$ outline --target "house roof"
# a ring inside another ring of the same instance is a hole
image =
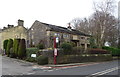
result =
[[[71,29],[59,26],[54,25],[41,22],[37,20],[33,23],[33,24],[29,29],[28,31],[31,30],[31,29],[34,25],[35,23],[39,24],[38,23],[45,25],[51,29],[47,30],[48,31],[54,31],[59,32],[72,34],[77,35],[89,36],[91,36],[80,31],[73,29]]]
[[[48,26],[50,29],[50,31],[54,31],[67,33],[71,34],[80,35],[87,36],[91,36],[89,35],[74,29],[71,29],[59,26],[49,24],[41,22],[39,23],[41,23]]]

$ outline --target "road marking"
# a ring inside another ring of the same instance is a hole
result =
[[[27,73],[27,75],[31,75],[36,73],[34,72],[30,73]]]
[[[51,67],[54,68],[60,68],[64,69],[77,67],[80,66],[86,66],[98,64],[100,63],[92,63],[90,64],[86,64],[74,65],[68,66],[56,67]]]
[[[109,73],[119,69],[119,67],[116,67],[112,68],[102,71],[96,73],[86,76],[87,77],[95,77]]]
[[[114,67],[114,68],[109,69],[99,72],[92,74],[93,75],[103,75],[111,72],[119,69],[118,67]]]
[[[119,69],[119,67],[115,67],[113,68],[112,68],[99,72],[89,75],[91,76],[85,76],[88,77],[95,77],[109,73]]]

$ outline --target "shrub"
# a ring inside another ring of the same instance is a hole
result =
[[[57,64],[70,63],[81,63],[84,62],[82,63],[87,62],[97,62],[104,61],[108,61],[112,60],[112,58],[111,54],[83,54],[79,55],[64,55],[60,57],[57,57]],[[53,58],[49,58],[49,63],[52,64],[53,64],[54,60],[53,62]]]
[[[5,55],[6,53],[8,40],[4,40],[3,45],[4,51],[5,49]]]
[[[39,49],[44,49],[45,48],[43,44],[38,44],[36,47]]]
[[[16,39],[15,48],[15,54],[18,58],[18,50],[20,42],[20,39]]]
[[[21,59],[25,57],[26,55],[26,48],[25,39],[21,39],[20,42],[18,50],[18,57]]]
[[[120,56],[120,49],[111,47],[107,47],[105,46],[101,48],[109,51],[110,51],[113,56]]]
[[[10,54],[10,50],[13,46],[13,40],[11,39],[9,39],[7,44],[7,48],[6,53],[7,51],[7,56],[11,55]]]
[[[13,46],[13,51],[14,57],[17,57],[18,55],[18,50],[20,39],[14,39]]]
[[[74,42],[70,42],[70,44],[74,47],[76,47],[76,44]]]
[[[15,55],[13,51],[13,48],[11,48],[10,51],[10,57],[13,58],[15,57]]]
[[[110,52],[109,51],[97,48],[95,49],[90,49],[88,52],[88,53],[93,54],[109,54]]]
[[[63,49],[65,55],[66,54],[70,54],[70,53],[72,50],[72,44],[70,43],[65,42],[61,44],[61,48]]]
[[[26,51],[26,60],[32,62],[36,62],[36,58],[31,57],[31,54],[36,54],[37,53],[39,49],[35,48],[27,48]]]
[[[95,38],[94,37],[90,37],[89,41],[90,43],[90,48],[98,48],[95,43]]]
[[[84,52],[84,48],[80,47],[73,47],[72,50],[71,54],[77,54],[75,55],[79,54],[82,54]]]
[[[31,57],[31,54],[35,54],[40,50],[36,48],[27,48],[26,51],[26,55],[27,57]]]
[[[26,61],[32,62],[36,62],[36,58],[32,57],[28,57],[27,56]]]
[[[38,56],[37,58],[37,62],[39,65],[43,65],[48,64],[48,57],[42,56]]]

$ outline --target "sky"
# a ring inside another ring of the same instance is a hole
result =
[[[93,7],[93,2],[98,2],[102,0],[0,0],[0,28],[4,28],[2,27],[9,25],[7,24],[14,25],[16,26],[17,24],[18,19],[24,20],[24,25],[26,28],[30,28],[34,22],[35,20],[39,20],[38,21],[46,23],[55,25],[60,26],[66,27],[67,26],[67,22],[68,24],[72,19],[77,18],[81,18],[88,17],[94,12]],[[118,3],[119,0],[117,0]]]

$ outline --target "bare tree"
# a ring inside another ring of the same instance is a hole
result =
[[[117,34],[117,20],[112,14],[114,10],[114,4],[113,0],[106,0],[100,3],[94,3],[94,7],[95,11],[93,15],[87,19],[88,18],[80,19],[81,18],[77,19],[73,19],[71,23],[74,23],[74,25],[73,25],[75,29],[79,30],[88,34],[94,35],[92,36],[94,37],[96,41],[96,45],[100,47],[103,46],[104,46],[105,42],[109,42],[111,46],[116,46],[116,43],[117,39],[116,39],[118,35]]]
[[[98,4],[99,3],[94,4],[95,12],[93,15],[93,19],[95,20],[95,25],[97,29],[98,27],[97,31],[99,31],[96,36],[98,36],[97,39],[98,39],[97,42],[99,43],[97,43],[99,47],[103,46],[106,41],[105,38],[106,40],[107,34],[110,34],[108,33],[112,30],[110,29],[114,29],[116,21],[115,20],[114,16],[112,16],[112,14],[114,10],[114,1],[112,0],[106,0],[102,2]]]

